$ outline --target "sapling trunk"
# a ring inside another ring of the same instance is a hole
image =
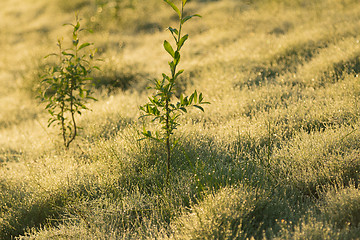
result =
[[[66,144],[66,149],[70,149],[69,148],[70,143],[74,140],[77,135],[77,127],[74,114],[75,114],[74,107],[74,100],[73,96],[74,88],[74,79],[72,79],[71,82],[70,101],[71,99],[70,105],[70,109],[72,122],[73,132],[70,131],[69,135],[69,139]]]
[[[65,122],[64,113],[65,103],[63,102],[62,101],[61,106],[60,112],[61,126],[62,132],[64,144],[64,145],[67,150],[66,139],[66,131]]]
[[[170,161],[171,157],[170,140],[170,133],[169,118],[170,114],[169,109],[169,101],[167,97],[166,102],[165,108],[166,110],[166,141],[167,159],[167,170],[166,179],[167,183],[169,181],[170,171]]]

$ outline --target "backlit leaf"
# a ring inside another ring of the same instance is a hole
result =
[[[170,27],[168,29],[173,33],[177,35],[178,35],[178,30],[174,28]]]
[[[199,103],[201,103],[203,99],[202,93],[200,93],[199,96]]]
[[[92,44],[88,43],[83,43],[79,48],[78,50],[80,50]]]
[[[196,14],[192,15],[186,17],[182,19],[181,24],[183,24],[190,19],[194,17],[202,17],[200,15]]]
[[[174,58],[175,57],[175,53],[169,42],[165,40],[164,43],[164,47],[167,52]]]
[[[177,65],[180,61],[180,54],[177,50],[175,53],[174,59],[175,61],[175,65]]]
[[[178,50],[180,50],[184,43],[188,38],[188,34],[184,35],[179,41],[178,44]]]
[[[199,109],[203,112],[204,112],[204,110],[201,106],[195,105],[193,106]]]
[[[174,78],[176,79],[178,76],[184,72],[184,70],[179,70],[176,74]]]
[[[179,10],[174,3],[169,0],[163,0],[170,5],[175,11],[178,15],[181,20],[181,14]]]

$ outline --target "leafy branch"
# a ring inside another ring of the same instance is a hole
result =
[[[87,42],[80,44],[79,36],[80,32],[87,29],[80,28],[80,19],[76,15],[75,24],[64,24],[73,27],[72,38],[72,42],[71,47],[67,49],[63,49],[61,40],[57,40],[58,52],[50,54],[45,57],[55,56],[59,59],[55,66],[51,67],[46,75],[41,79],[42,87],[40,91],[40,97],[42,101],[47,103],[45,108],[50,115],[48,122],[48,127],[55,123],[60,126],[61,133],[65,148],[68,149],[70,144],[78,134],[78,128],[75,115],[77,114],[81,115],[81,110],[88,110],[85,104],[88,99],[97,100],[91,94],[91,90],[87,88],[90,80],[92,79],[89,75],[93,69],[100,69],[96,66],[92,66],[91,62],[95,53],[84,52],[86,48],[94,44]]]
[[[142,133],[146,138],[155,140],[166,145],[167,161],[167,170],[166,179],[169,180],[171,155],[172,148],[178,141],[174,141],[171,145],[171,136],[179,124],[178,119],[183,113],[187,113],[187,108],[192,106],[204,111],[202,104],[210,104],[204,101],[202,93],[198,93],[196,90],[189,96],[184,96],[182,93],[175,103],[172,101],[175,97],[174,88],[177,78],[185,71],[183,70],[176,71],[181,59],[180,51],[188,38],[188,34],[182,35],[182,29],[184,24],[193,17],[201,17],[197,14],[184,16],[184,8],[188,0],[182,0],[181,11],[171,0],[164,0],[177,14],[179,18],[179,29],[170,27],[168,29],[175,41],[175,49],[166,39],[162,45],[167,52],[172,58],[172,61],[168,62],[171,73],[170,75],[163,73],[162,78],[154,81],[154,87],[149,87],[157,92],[152,96],[148,98],[150,102],[139,108],[143,114],[141,117],[152,117],[153,122],[157,121],[161,126],[161,131],[150,132],[144,127]]]

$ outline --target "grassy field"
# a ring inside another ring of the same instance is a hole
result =
[[[181,67],[186,70],[177,83],[177,94],[200,91],[211,104],[205,106],[205,113],[194,108],[180,119],[180,125],[174,135],[180,140],[173,150],[171,180],[166,184],[166,151],[164,145],[148,140],[139,141],[143,122],[139,118],[139,106],[145,104],[152,93],[147,87],[153,79],[168,71],[169,56],[162,47],[163,40],[172,40],[167,27],[177,23],[172,9],[160,0],[1,0],[0,5],[0,166],[0,239],[360,239],[360,193],[358,188],[360,173],[360,13],[359,0],[189,0],[187,12],[203,15],[184,26],[190,38],[183,49]],[[100,70],[93,73],[93,90],[98,101],[87,103],[91,111],[84,111],[79,119],[80,131],[69,150],[65,150],[57,127],[47,128],[48,113],[44,109],[45,105],[36,98],[41,76],[50,60],[43,57],[56,50],[57,38],[63,38],[66,44],[71,37],[71,28],[62,25],[73,21],[77,11],[82,19],[82,25],[93,30],[93,34],[83,32],[82,38],[97,46]]]

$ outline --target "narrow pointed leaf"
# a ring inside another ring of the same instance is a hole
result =
[[[183,36],[178,43],[178,50],[180,50],[184,43],[188,38],[188,34],[187,34]]]
[[[184,72],[184,70],[179,70],[176,74],[174,78],[176,79],[178,76]]]
[[[183,24],[190,19],[194,17],[202,17],[200,15],[196,14],[192,15],[186,17],[181,20],[181,24]]]
[[[79,48],[78,50],[80,50],[92,44],[88,43],[83,43]]]
[[[174,55],[175,65],[178,65],[180,61],[180,54],[177,50]]]
[[[192,105],[195,107],[199,109],[203,112],[204,112],[204,109],[200,106],[196,105]]]
[[[186,108],[182,107],[179,109],[181,110],[186,113],[187,113],[187,112]]]
[[[192,102],[194,98],[194,94],[192,94],[189,99],[189,104],[192,104]]]
[[[203,99],[202,93],[200,93],[199,96],[199,103],[201,103]]]
[[[94,101],[99,101],[95,98],[90,96],[85,97],[88,99],[90,99]]]
[[[64,51],[61,53],[66,56],[70,56],[73,57],[76,55],[69,53],[68,53]]]
[[[194,98],[194,103],[197,103],[197,91],[195,90],[194,94],[193,92]]]
[[[184,103],[183,93],[182,95],[181,93],[180,98],[180,104],[183,105]]]
[[[52,53],[47,55],[43,58],[47,58],[51,56],[58,56],[58,54],[54,53]]]
[[[172,33],[173,33],[177,35],[178,35],[178,30],[174,28],[170,27],[168,28],[171,32]]]
[[[181,20],[181,13],[174,3],[169,0],[163,0],[172,7],[178,15]]]
[[[175,65],[173,61],[172,61],[168,63],[171,69],[172,75],[174,75]]]
[[[169,42],[165,40],[164,43],[164,47],[167,52],[174,58],[175,57],[175,53]]]

